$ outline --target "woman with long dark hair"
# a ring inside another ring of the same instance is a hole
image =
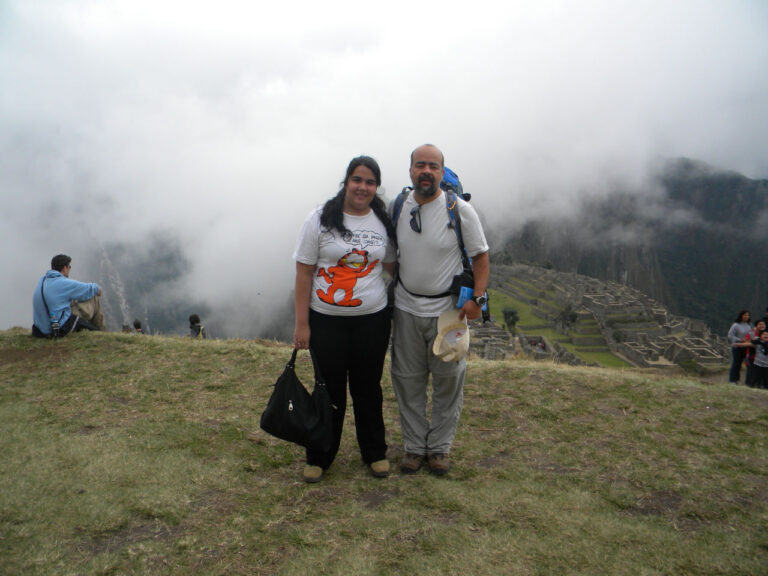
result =
[[[740,310],[728,333],[727,337],[731,346],[732,356],[732,362],[729,375],[729,383],[738,384],[740,379],[741,367],[746,356],[746,348],[750,344],[744,340],[749,334],[752,329],[750,322],[750,312],[747,310]]]
[[[389,474],[382,409],[383,397],[380,383],[391,327],[383,270],[392,274],[396,257],[392,242],[394,231],[383,201],[376,193],[381,181],[380,167],[372,157],[360,156],[350,161],[340,191],[322,207],[311,212],[302,226],[294,255],[296,262],[294,347],[300,350],[311,347],[333,402],[337,407],[334,416],[335,443],[328,452],[307,449],[303,477],[306,482],[319,482],[338,452],[346,409],[347,381],[353,404],[357,440],[363,461],[375,477],[385,477]]]

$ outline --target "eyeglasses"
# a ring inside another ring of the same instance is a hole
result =
[[[410,212],[411,217],[410,222],[410,226],[413,231],[417,233],[421,233],[422,228],[421,226],[420,205],[413,208]]]

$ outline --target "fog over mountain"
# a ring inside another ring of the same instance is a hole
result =
[[[387,198],[408,183],[408,154],[419,144],[432,141],[445,152],[447,164],[458,172],[499,245],[530,222],[562,215],[590,215],[587,207],[618,190],[667,224],[696,221],[701,216],[693,206],[669,205],[655,176],[660,159],[685,156],[756,179],[768,178],[768,39],[768,4],[760,0],[647,2],[596,0],[576,3],[550,0],[489,5],[445,2],[387,3],[363,11],[353,2],[286,2],[264,6],[247,2],[7,1],[0,3],[0,248],[8,272],[1,288],[0,328],[31,325],[31,291],[56,252],[73,256],[72,278],[108,282],[111,292],[105,296],[113,326],[140,317],[182,334],[187,327],[176,320],[197,311],[219,336],[260,336],[281,330],[293,283],[295,237],[306,214],[336,191],[350,158],[364,152],[380,160]],[[633,225],[604,230],[611,238],[646,234],[646,228]]]
[[[756,180],[688,159],[674,159],[659,164],[653,181],[661,192],[643,195],[617,189],[613,194],[584,202],[578,213],[569,217],[557,216],[528,221],[517,233],[506,233],[504,240],[497,243],[493,259],[498,262],[521,262],[582,274],[631,286],[654,298],[675,313],[704,321],[719,334],[724,335],[740,309],[750,309],[755,317],[762,316],[768,303],[768,266],[763,255],[763,248],[768,240],[768,179]]]

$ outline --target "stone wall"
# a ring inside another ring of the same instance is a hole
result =
[[[492,283],[497,289],[531,305],[533,314],[545,322],[541,327],[561,329],[557,324],[558,311],[571,307],[577,314],[576,324],[569,329],[574,341],[581,342],[578,335],[589,336],[584,342],[596,345],[602,338],[608,348],[638,366],[663,366],[672,363],[694,363],[700,367],[727,366],[730,360],[730,351],[724,339],[712,336],[704,322],[674,315],[653,299],[632,288],[613,282],[606,282],[572,273],[566,273],[518,264],[508,266],[492,266]],[[548,344],[548,354],[555,358],[563,352]],[[579,326],[580,322],[590,326],[586,331]],[[602,336],[592,336],[596,328]]]

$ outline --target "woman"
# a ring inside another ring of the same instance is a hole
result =
[[[390,317],[387,307],[387,295],[382,269],[392,274],[396,257],[390,239],[394,237],[394,230],[387,214],[385,204],[376,192],[381,182],[380,168],[373,158],[360,156],[350,162],[340,191],[321,208],[310,213],[302,226],[294,256],[296,262],[294,347],[300,349],[311,347],[333,402],[337,407],[334,418],[335,443],[328,452],[307,449],[303,477],[306,482],[318,482],[334,460],[339,447],[346,407],[347,378],[353,405],[357,439],[362,458],[376,478],[389,475],[382,408],[383,399],[380,382],[390,335]]]
[[[737,316],[728,333],[727,339],[731,345],[732,355],[732,363],[729,375],[729,383],[738,384],[740,379],[741,367],[746,355],[746,347],[750,345],[745,341],[745,337],[749,334],[752,329],[750,322],[750,312],[746,310],[741,310]]]

